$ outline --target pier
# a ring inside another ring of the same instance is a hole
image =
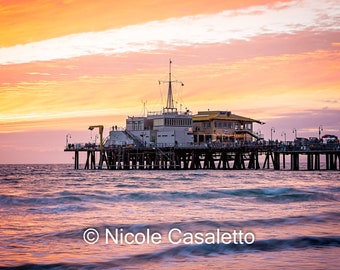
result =
[[[249,145],[233,147],[201,147],[197,146],[183,148],[169,147],[157,148],[159,147],[125,147],[103,148],[92,146],[75,149],[72,145],[64,150],[66,152],[74,152],[74,169],[80,169],[80,155],[84,155],[85,161],[83,169],[88,170],[100,170],[104,169],[111,170],[216,170],[293,170],[291,171],[306,170],[310,171],[321,170],[340,171],[340,152],[339,145],[317,149],[295,149],[294,147],[288,148],[276,145]]]
[[[262,169],[285,170],[336,170],[340,170],[340,147],[338,138],[334,135],[325,135],[321,138],[321,126],[319,126],[319,138],[297,138],[296,128],[294,142],[283,142],[273,141],[272,134],[276,130],[271,127],[271,141],[265,141],[262,132],[254,132],[254,124],[266,124],[261,121],[235,114],[227,110],[214,110],[200,111],[194,116],[189,109],[178,110],[175,106],[172,87],[176,84],[184,87],[184,82],[172,79],[172,61],[169,59],[169,78],[165,81],[158,81],[159,85],[165,83],[169,86],[166,105],[161,112],[148,112],[147,116],[132,117],[128,116],[125,129],[119,129],[114,125],[105,141],[103,135],[104,125],[90,125],[89,130],[99,129],[100,143],[74,144],[69,144],[67,134],[65,152],[74,152],[74,169],[80,169],[80,155],[86,153],[84,169],[89,170],[199,170],[258,170]]]

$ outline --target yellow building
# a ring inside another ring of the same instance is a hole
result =
[[[223,143],[228,142],[249,142],[255,140],[261,139],[260,134],[255,134],[253,131],[253,123],[264,124],[263,122],[249,118],[233,114],[229,111],[201,111],[197,114],[192,117],[193,123],[194,143],[200,143],[219,142]]]

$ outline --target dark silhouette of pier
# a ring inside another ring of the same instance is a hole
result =
[[[307,170],[311,171],[316,170],[329,170],[340,171],[340,151],[339,144],[333,145],[320,145],[317,147],[303,147],[291,145],[273,144],[264,145],[252,145],[230,146],[223,145],[211,146],[196,146],[184,148],[178,147],[130,147],[126,146],[100,148],[94,145],[89,145],[76,150],[72,145],[65,149],[66,152],[74,152],[74,169],[80,169],[80,164],[79,157],[81,153],[86,153],[86,158],[84,170],[99,170],[103,169],[114,170],[220,170],[258,170],[262,169],[283,170]]]

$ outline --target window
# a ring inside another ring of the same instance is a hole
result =
[[[246,123],[245,125],[245,129],[250,130],[252,130],[252,123]]]

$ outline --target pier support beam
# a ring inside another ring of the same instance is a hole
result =
[[[309,153],[307,155],[307,170],[314,170],[313,163],[314,163],[313,161],[314,157],[313,154]]]
[[[223,170],[227,169],[231,169],[230,168],[228,160],[228,155],[226,151],[222,151],[218,165],[218,169],[223,169]]]
[[[98,168],[100,171],[103,167],[104,162],[105,162],[108,169],[108,164],[106,155],[106,151],[105,150],[101,150],[100,153],[100,158],[98,166]]]
[[[205,154],[204,164],[203,168],[206,169],[215,169],[215,165],[213,155],[211,151],[210,151]]]
[[[287,168],[286,167],[286,155],[287,154],[283,153],[283,169]]]
[[[291,170],[299,170],[299,153],[292,153],[291,156]]]
[[[316,170],[320,170],[320,155],[318,152],[316,155],[315,153],[314,168]]]
[[[238,170],[239,169],[245,169],[244,159],[243,156],[242,152],[239,151],[235,153],[235,156],[233,168],[234,169]]]
[[[79,169],[79,151],[77,150],[75,150],[74,163],[74,169],[77,170]]]
[[[95,150],[88,150],[87,153],[87,157],[85,165],[85,168],[83,169],[88,169],[95,170],[96,168],[95,154]]]
[[[279,152],[275,152],[274,155],[274,161],[273,159],[274,166],[274,170],[280,170],[280,154]]]
[[[337,157],[335,154],[331,153],[327,153],[326,156],[326,169],[329,170],[337,170],[337,165],[336,161]]]
[[[260,167],[258,159],[258,152],[252,152],[251,151],[248,165],[248,169],[256,169],[256,170],[260,169]]]
[[[191,153],[192,159],[190,166],[190,169],[201,169],[200,154],[198,151],[193,150]]]
[[[273,164],[274,164],[274,160],[273,155],[271,151],[267,151],[266,153],[265,162],[264,160],[263,170],[267,165],[267,169],[271,168],[270,167],[270,159],[271,159]]]

